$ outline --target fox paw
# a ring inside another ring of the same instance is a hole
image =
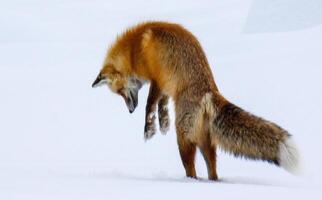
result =
[[[162,105],[164,106],[159,107],[158,113],[159,121],[160,130],[162,134],[166,134],[168,132],[170,123],[169,120],[170,122],[169,118],[168,109],[166,105]]]
[[[154,113],[150,113],[147,118],[146,121],[144,129],[144,139],[147,140],[153,137],[153,136],[156,132],[155,121],[154,123],[155,119],[155,115]]]
[[[169,130],[169,126],[170,124],[168,114],[167,116],[163,116],[165,117],[159,119],[160,130],[162,134],[166,134]]]

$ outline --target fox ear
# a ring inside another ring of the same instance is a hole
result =
[[[107,81],[106,77],[101,75],[101,73],[99,73],[99,74],[95,80],[92,85],[93,88],[103,84],[107,82]]]

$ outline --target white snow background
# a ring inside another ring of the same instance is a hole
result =
[[[0,10],[0,200],[23,199],[38,200],[57,199],[141,199],[217,199],[322,199],[321,183],[322,175],[322,40],[321,9],[321,0],[299,1],[295,7],[293,0],[273,1],[271,6],[265,6],[268,1],[256,0],[195,1],[191,0],[126,1],[118,0],[51,0],[46,1],[36,0],[2,0]],[[202,157],[198,153],[196,163],[199,180],[186,179],[177,148],[173,112],[171,129],[167,136],[158,134],[146,143],[143,139],[144,111],[148,88],[144,87],[140,92],[138,109],[133,114],[129,114],[122,99],[105,88],[92,89],[91,85],[100,69],[107,49],[116,36],[128,27],[146,20],[163,20],[180,23],[193,32],[201,42],[210,63],[218,86],[223,95],[234,103],[249,111],[279,124],[291,133],[300,150],[303,165],[301,174],[296,176],[267,163],[242,160],[218,151],[218,173],[221,180],[217,182],[207,181],[207,171]]]

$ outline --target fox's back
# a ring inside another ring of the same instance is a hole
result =
[[[139,74],[145,76],[156,81],[160,87],[163,90],[173,97],[177,95],[188,88],[193,91],[196,88],[195,92],[202,93],[212,90],[217,90],[206,56],[200,44],[194,35],[180,25],[176,24],[161,22],[149,22],[140,24],[128,30],[119,38],[118,42],[124,46],[129,45],[136,48],[132,49],[131,57],[136,63],[133,64]]]
[[[176,93],[180,93],[180,91],[189,88],[193,91],[195,86],[195,92],[203,92],[211,90],[217,90],[206,56],[200,44],[194,35],[193,35],[187,30],[181,26],[176,24],[168,24],[164,25],[160,24],[159,26],[151,27],[152,35],[156,45],[155,49],[159,54],[161,69],[165,69],[169,78],[172,74],[177,89]]]

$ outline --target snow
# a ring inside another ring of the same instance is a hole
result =
[[[288,0],[272,0],[268,1],[262,0],[254,0],[248,16],[248,20],[244,29],[244,31],[251,33],[254,32],[275,32],[286,31],[299,30],[316,26],[320,25],[322,22],[322,12],[320,12],[322,8],[322,1],[314,0],[298,0],[294,1]],[[260,21],[262,23],[257,23]]]
[[[322,142],[322,82],[321,78],[322,26],[318,23],[320,19],[319,0],[311,1],[302,10],[302,15],[298,15],[299,4],[285,8],[286,3],[294,5],[291,0],[284,0],[283,6],[273,1],[274,5],[266,6],[267,2],[256,0],[197,1],[189,0],[174,1],[166,0],[145,1],[97,0],[93,1],[77,0],[66,1],[58,0],[48,1],[32,0],[26,1],[13,0],[2,2],[0,10],[0,95],[0,199],[142,199],[198,199],[203,197],[221,199],[283,199],[321,199],[322,158],[320,149]],[[199,38],[211,64],[217,85],[227,99],[249,111],[279,124],[290,132],[300,151],[303,169],[299,176],[295,176],[280,168],[264,163],[238,159],[219,151],[217,166],[220,182],[207,181],[207,171],[202,157],[198,154],[196,162],[198,181],[185,178],[178,151],[173,123],[174,118],[172,110],[170,132],[164,136],[159,133],[145,143],[143,138],[144,108],[148,90],[147,85],[140,91],[138,109],[130,116],[122,99],[113,94],[106,88],[92,89],[91,85],[97,75],[109,44],[127,27],[145,20],[166,20],[183,24]],[[280,17],[287,11],[289,18],[272,27],[269,18]],[[259,11],[266,8],[265,15],[258,16]]]

